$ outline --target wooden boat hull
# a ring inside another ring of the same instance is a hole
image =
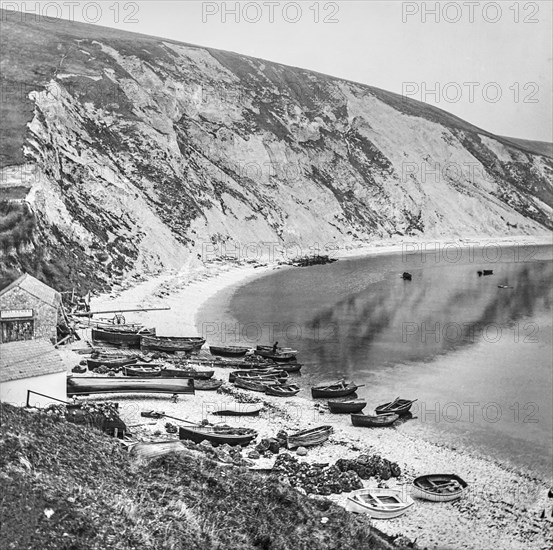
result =
[[[344,388],[332,388],[319,386],[311,388],[312,398],[332,398],[345,397],[351,395],[355,393],[359,386],[351,383]]]
[[[397,404],[391,408],[386,408],[393,402],[386,403],[375,408],[376,415],[392,413],[397,414],[400,416],[404,415],[408,413],[414,401],[404,400],[399,400]]]
[[[373,416],[362,414],[351,414],[351,421],[353,426],[360,427],[368,427],[372,428],[377,427],[387,427],[393,425],[394,422],[398,420],[399,416],[398,414],[380,415]]]
[[[273,354],[272,351],[255,350],[255,354],[261,357],[267,358],[272,360],[276,362],[288,362],[292,361],[297,358],[295,352],[286,352]]]
[[[288,378],[288,373],[284,371],[280,370],[266,369],[250,369],[252,370],[236,371],[232,371],[229,375],[229,382],[234,382],[236,378],[243,378],[248,379],[252,378],[260,380],[262,379],[277,380],[284,380]]]
[[[210,352],[213,356],[234,357],[240,357],[245,356],[249,349],[245,347],[237,347],[209,346]]]
[[[300,388],[296,385],[276,385],[272,386],[268,386],[265,392],[267,395],[281,397],[291,397],[298,394],[300,392]]]
[[[195,380],[208,380],[212,378],[214,374],[214,370],[203,370],[203,371],[191,369],[181,369],[166,367],[164,367],[160,372],[162,378],[191,378]]]
[[[97,368],[101,366],[105,366],[108,368],[119,368],[137,363],[139,361],[135,358],[131,357],[122,357],[117,359],[103,358],[94,358],[87,359],[87,365],[89,370]]]
[[[408,509],[412,507],[415,502],[409,497],[403,496],[401,491],[392,489],[376,489],[363,489],[352,492],[346,499],[346,510],[357,513],[363,513],[375,519],[391,519],[396,518],[406,513]]]
[[[362,411],[366,406],[367,402],[362,400],[336,401],[330,400],[328,402],[328,406],[331,413],[336,414],[347,414],[358,413]]]
[[[417,477],[413,482],[412,496],[422,499],[437,502],[447,502],[456,500],[462,497],[467,487],[467,483],[457,475],[453,474],[432,474]]]
[[[146,336],[141,338],[140,343],[140,348],[145,351],[158,351],[168,353],[174,353],[178,351],[191,352],[197,348],[198,344],[196,344],[187,340],[179,339],[172,339]]]
[[[263,410],[263,404],[241,403],[235,403],[230,406],[223,404],[216,410],[210,413],[219,416],[258,416],[261,410]]]
[[[301,446],[306,447],[318,445],[324,443],[330,436],[333,432],[333,426],[322,426],[315,428],[301,431],[291,435],[288,438],[287,444],[289,449],[297,448]]]
[[[269,380],[257,381],[240,378],[236,378],[234,381],[234,385],[242,389],[264,393],[266,392],[268,386],[271,385],[277,384],[277,380]]]
[[[220,428],[216,432],[214,428],[208,427],[185,427],[181,426],[179,429],[179,438],[193,441],[200,444],[203,441],[209,441],[215,446],[226,444],[233,446],[246,446],[257,437],[257,431],[247,428],[238,428],[227,430]]]
[[[203,379],[194,380],[194,386],[195,390],[200,391],[215,391],[220,388],[223,384],[222,380]]]
[[[145,329],[143,333],[119,331],[118,330],[93,328],[92,331],[92,340],[97,341],[106,342],[113,345],[132,347],[136,348],[140,347],[141,338],[144,334],[155,335],[155,329]]]
[[[160,393],[183,394],[194,394],[194,380],[190,379],[162,379],[111,377],[68,377],[67,382],[67,396],[103,393]]]
[[[301,368],[302,368],[303,364],[295,362],[291,362],[289,363],[279,363],[278,365],[278,369],[288,373],[293,373],[300,372]]]
[[[125,376],[137,378],[159,378],[161,377],[160,373],[161,369],[160,367],[143,367],[135,365],[131,365],[123,367],[123,373]]]

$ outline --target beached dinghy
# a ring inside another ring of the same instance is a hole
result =
[[[157,364],[153,365],[149,364],[137,364],[139,363],[123,367],[123,373],[125,376],[139,378],[158,378],[162,375],[160,373],[162,366]]]
[[[288,362],[293,361],[296,357],[297,351],[295,350],[286,351],[282,350],[282,351],[277,350],[275,354],[271,349],[255,349],[255,355],[278,362]]]
[[[361,411],[365,408],[367,404],[366,400],[360,399],[339,399],[335,400],[329,400],[328,405],[330,412],[334,414],[343,414],[347,413],[349,414],[362,412]]]
[[[415,503],[410,497],[402,494],[401,490],[378,488],[372,488],[353,491],[346,499],[346,510],[357,513],[364,513],[375,519],[390,519],[398,517],[404,514]]]
[[[266,392],[268,386],[278,384],[277,380],[275,379],[254,380],[243,378],[237,377],[234,381],[234,386],[244,389],[264,393]]]
[[[404,415],[408,413],[412,405],[416,400],[409,400],[397,398],[394,401],[381,405],[375,408],[375,411],[377,415],[383,414],[394,413],[400,416]]]
[[[399,418],[399,414],[390,413],[384,414],[373,416],[362,414],[351,414],[351,421],[353,426],[360,427],[384,427],[391,426]]]
[[[198,349],[203,345],[203,341],[192,341],[188,338],[170,337],[146,336],[142,338],[141,337],[140,346],[143,351],[158,351],[168,353],[174,353],[179,351],[186,352],[191,352]]]
[[[284,371],[280,370],[272,369],[250,369],[252,370],[238,371],[232,371],[229,375],[229,382],[234,382],[236,378],[255,379],[253,380],[271,379],[279,381],[285,381],[288,377],[288,373]]]
[[[196,426],[186,427],[181,426],[179,429],[179,438],[193,441],[200,444],[203,441],[210,441],[214,446],[226,444],[233,446],[239,445],[246,446],[257,437],[257,432],[250,428],[244,428],[240,427],[236,428],[225,426],[209,426],[200,425]]]
[[[237,346],[209,346],[210,352],[213,356],[232,357],[240,357],[244,356],[248,352],[250,348]]]
[[[106,328],[92,328],[92,339],[95,341],[105,342],[113,345],[139,348],[142,336],[155,336],[155,328],[146,328],[142,327],[135,330],[122,330],[115,327]]]
[[[282,397],[290,397],[298,394],[300,390],[300,387],[294,384],[278,384],[271,386],[267,386],[265,393],[268,395]]]
[[[132,356],[126,356],[108,355],[106,356],[100,355],[94,358],[87,359],[87,365],[89,370],[91,370],[103,366],[113,369],[114,368],[120,368],[129,365],[137,363],[138,359]]]
[[[67,380],[67,396],[101,393],[160,393],[183,394],[194,394],[194,379],[163,379],[115,377],[77,377],[69,376]]]
[[[418,477],[413,481],[413,486],[412,495],[415,497],[436,502],[443,502],[452,501],[462,497],[467,487],[467,483],[457,475],[451,474],[431,474]]]
[[[205,379],[194,380],[194,386],[195,390],[200,391],[215,391],[219,389],[223,384],[223,380]]]
[[[224,404],[219,405],[217,409],[210,414],[221,416],[258,416],[260,412],[263,408],[263,404],[249,403],[240,403],[236,402],[238,403]]]
[[[357,385],[353,382],[346,383],[345,380],[333,383],[316,386],[311,389],[312,397],[315,398],[322,398],[345,397],[357,392],[355,391],[362,385]]]
[[[214,370],[199,370],[192,368],[178,368],[172,367],[165,365],[160,372],[162,378],[192,378],[196,380],[207,380],[212,378],[214,374]]]
[[[328,425],[301,431],[291,435],[288,437],[287,444],[288,448],[291,449],[302,446],[305,447],[317,445],[324,443],[333,432],[333,427]]]
[[[278,369],[288,373],[299,373],[303,365],[303,364],[295,362],[289,362],[287,363],[279,363],[276,366]]]

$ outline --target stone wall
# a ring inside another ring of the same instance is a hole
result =
[[[12,310],[33,309],[34,331],[34,338],[45,338],[51,340],[57,337],[56,326],[57,328],[59,305],[55,307],[37,298],[19,287],[15,287],[10,290],[0,297],[0,310]]]

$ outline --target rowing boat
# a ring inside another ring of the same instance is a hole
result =
[[[278,369],[288,373],[295,373],[300,372],[301,368],[302,368],[303,364],[295,362],[291,362],[287,363],[279,363],[277,367],[278,367]]]
[[[202,391],[215,391],[223,385],[223,380],[203,379],[194,380],[194,386],[195,390]]]
[[[169,353],[173,353],[179,351],[190,352],[200,348],[204,341],[191,341],[187,338],[165,337],[158,337],[146,336],[141,338],[140,346],[143,351],[159,351]]]
[[[280,370],[272,369],[250,369],[252,370],[238,371],[232,371],[229,375],[229,382],[234,382],[235,379],[239,377],[242,378],[258,380],[267,379],[273,379],[279,381],[285,381],[288,377],[288,373],[284,371]]]
[[[355,393],[357,389],[362,386],[357,385],[353,382],[346,383],[342,381],[334,383],[316,386],[311,389],[312,397],[317,398],[345,397]]]
[[[400,416],[404,415],[408,413],[412,405],[416,400],[409,400],[397,398],[397,399],[393,401],[379,406],[374,409],[377,415],[383,414],[394,413]]]
[[[176,368],[165,365],[160,372],[162,378],[192,378],[196,380],[207,380],[212,378],[214,374],[214,370],[198,370],[191,368]]]
[[[194,393],[194,379],[162,379],[140,378],[112,377],[77,377],[69,376],[67,380],[67,396],[101,393],[155,393],[190,394]]]
[[[155,336],[155,328],[142,328],[135,330],[123,330],[111,328],[92,328],[92,339],[95,341],[107,342],[113,345],[133,347],[140,347],[141,339],[143,335],[151,336]]]
[[[270,359],[276,362],[288,362],[292,361],[296,358],[296,354],[295,350],[287,352],[279,352],[273,353],[271,349],[271,351],[259,350],[255,350],[255,354],[261,357],[265,358]]]
[[[367,404],[366,400],[360,399],[338,399],[336,400],[329,400],[328,405],[330,412],[336,414],[341,414],[348,413],[348,414],[361,412],[365,408]]]
[[[305,447],[321,444],[325,442],[333,432],[333,427],[326,425],[319,427],[301,431],[291,435],[288,437],[287,442],[288,448],[291,449],[302,446]]]
[[[132,356],[103,356],[99,356],[94,358],[87,359],[87,365],[90,370],[97,368],[101,366],[105,366],[108,368],[118,368],[137,363],[138,360]]]
[[[250,348],[237,346],[209,346],[210,352],[213,356],[234,357],[240,357],[246,355]]]
[[[453,474],[430,474],[417,477],[413,482],[413,486],[412,495],[419,498],[436,502],[446,502],[455,500],[461,498],[467,487],[467,483],[457,475]]]
[[[290,397],[298,394],[300,390],[300,387],[294,384],[275,384],[277,385],[267,386],[265,393],[268,395],[282,397]]]
[[[139,378],[160,378],[161,365],[153,365],[134,364],[132,365],[123,367],[123,373],[125,376]]]
[[[257,437],[257,432],[250,428],[237,428],[221,426],[204,426],[201,425],[192,427],[185,427],[181,426],[179,429],[179,438],[193,441],[197,443],[204,441],[209,441],[215,446],[225,444],[232,446],[240,445],[245,446]]]
[[[277,380],[251,380],[244,378],[237,377],[234,381],[234,386],[244,389],[264,393],[266,392],[268,386],[278,384]]]
[[[360,427],[385,427],[390,426],[399,418],[399,414],[389,413],[374,416],[362,414],[351,414],[351,421],[353,426]]]
[[[346,499],[346,510],[357,513],[364,513],[375,519],[390,519],[398,517],[406,513],[409,508],[413,506],[414,502],[410,497],[402,494],[402,491],[394,489],[376,488],[370,488],[353,491]]]
[[[263,408],[263,404],[247,403],[233,403],[229,405],[225,404],[220,405],[220,408],[210,413],[210,414],[221,416],[257,416]]]

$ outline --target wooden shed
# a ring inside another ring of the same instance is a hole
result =
[[[0,343],[44,338],[55,342],[57,335],[57,326],[62,302],[60,293],[28,274],[24,274],[0,291]]]

